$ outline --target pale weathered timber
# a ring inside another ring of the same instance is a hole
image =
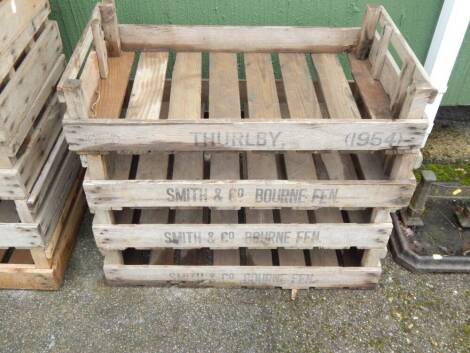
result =
[[[4,1],[0,2],[0,22],[2,25],[2,35],[0,38],[0,53],[7,51],[10,45],[14,45],[15,40],[20,36],[22,32],[31,30],[29,28],[39,28],[42,23],[46,20],[50,10],[49,4],[47,0],[17,0],[13,1]]]
[[[15,133],[20,125],[26,117],[28,111],[31,107],[28,103],[34,101],[44,85],[51,71],[61,56],[62,50],[62,45],[56,22],[48,21],[46,27],[40,37],[33,45],[25,59],[0,94],[0,105],[3,107],[0,111],[0,142],[9,142],[11,138],[12,132]]]
[[[4,143],[0,144],[0,153],[3,153],[8,156],[13,163],[10,167],[13,167],[18,159],[18,153],[28,135],[34,133],[34,129],[31,128],[39,116],[44,106],[55,90],[55,86],[63,71],[65,66],[65,56],[61,55],[45,81],[43,86],[37,95],[34,101],[30,104],[30,108],[26,114],[25,119],[17,126],[16,131],[11,132],[9,141]]]
[[[119,25],[119,32],[123,50],[154,49],[172,49],[180,51],[211,51],[234,52],[271,52],[275,51],[286,52],[341,52],[352,48],[358,42],[359,28],[296,27],[285,27],[277,26],[273,27],[263,26],[250,27],[236,26],[186,26],[164,25],[155,26],[143,25]]]
[[[372,76],[370,64],[368,60],[358,60],[353,54],[349,54],[348,57],[352,74],[357,85],[358,90],[364,104],[365,109],[369,119],[392,119],[393,115],[390,109],[390,99],[383,87],[381,83]]]
[[[107,49],[110,57],[116,57],[121,55],[121,43],[119,31],[115,4],[114,1],[104,1],[104,3],[99,6],[101,16],[101,20],[104,33],[104,37],[106,42]]]
[[[167,68],[168,56],[168,52],[146,52],[141,54],[133,86],[128,109],[126,115],[126,119],[134,119],[138,120],[153,119],[158,119],[160,115]]]
[[[381,14],[381,7],[375,6],[367,5],[359,37],[358,43],[355,49],[355,54],[359,60],[363,60],[367,58],[371,49],[371,46],[373,41],[377,23]]]
[[[100,19],[97,18],[93,20],[91,24],[92,26],[93,42],[95,50],[97,54],[99,68],[100,74],[101,79],[107,79],[109,70],[108,65],[108,56],[107,52],[106,45]]]
[[[281,216],[282,224],[265,223],[257,224],[238,224],[233,222],[224,224],[159,224],[155,222],[151,224],[117,224],[113,225],[93,224],[94,234],[98,247],[107,250],[123,250],[127,248],[148,249],[159,247],[164,248],[168,247],[186,249],[206,247],[214,249],[236,249],[240,247],[245,247],[257,249],[265,249],[282,247],[290,249],[306,249],[315,247],[327,249],[345,249],[353,246],[362,249],[382,248],[386,245],[392,228],[391,223],[363,224],[329,223],[311,224],[299,224],[289,223],[289,219]],[[233,212],[235,211],[215,211],[219,213]],[[294,211],[300,213],[306,213],[306,211]],[[150,209],[143,212],[152,212]]]
[[[14,261],[15,253],[26,250],[15,249],[12,257],[9,262],[0,264],[0,288],[11,289],[57,290],[60,286],[62,282],[67,264],[72,252],[78,230],[80,226],[85,207],[85,198],[80,188],[80,183],[77,182],[74,189],[70,191],[69,198],[72,198],[71,208],[63,211],[60,219],[64,219],[64,224],[61,224],[62,231],[49,262],[50,268],[38,268],[32,261],[31,256],[25,258],[25,262]],[[63,212],[67,212],[66,216]]]
[[[228,118],[232,117],[235,121],[241,119],[241,110],[238,79],[237,59],[236,54],[230,53],[210,53],[209,108],[209,119],[215,119]],[[231,179],[236,180],[240,178],[239,153],[222,152],[211,154],[210,159],[211,166],[210,173],[210,178],[216,180]],[[240,265],[240,252],[238,248],[224,251],[214,251],[213,260],[213,265]],[[216,224],[223,224],[238,223],[238,214],[236,210],[219,210],[213,209],[211,212],[211,223]]]
[[[10,73],[18,59],[24,54],[25,49],[32,44],[35,36],[47,18],[49,11],[49,7],[44,7],[26,26],[21,32],[16,34],[17,35],[14,40],[8,44],[8,50],[0,50],[0,81],[3,81],[9,72]],[[1,22],[3,25],[6,21],[10,21],[14,18],[18,19],[18,15],[12,18],[11,16],[7,19],[3,18],[4,14],[0,15]],[[0,12],[2,12],[8,7],[4,5],[8,2],[3,3]],[[2,29],[3,34],[3,30],[7,30],[6,24]],[[8,6],[9,10],[11,11],[11,6]],[[41,0],[42,4],[46,1]],[[23,13],[20,17],[23,19]]]
[[[394,208],[405,207],[414,189],[415,181],[404,179],[399,181],[377,180],[324,180],[302,181],[272,180],[226,180],[222,181],[208,180],[85,180],[84,185],[90,207],[94,209],[118,209],[125,207],[217,207],[223,208],[232,207],[255,207],[260,208],[299,207],[384,207]]]
[[[94,20],[96,19],[99,14],[99,8],[97,4],[92,13],[91,17],[89,21],[86,25],[80,38],[76,45],[74,50],[70,58],[62,77],[57,85],[57,89],[59,93],[59,98],[61,102],[65,102],[63,92],[64,86],[68,80],[72,79],[77,79],[80,71],[88,55],[90,47],[93,41],[93,37],[91,25]]]
[[[115,119],[119,118],[128,84],[131,71],[135,56],[135,53],[126,52],[118,57],[108,57],[109,72],[107,80],[101,80],[99,87],[98,99],[94,111],[93,117],[99,118],[102,117],[110,117]]]
[[[312,287],[325,288],[361,287],[365,288],[374,286],[378,282],[381,272],[380,267],[359,267],[353,268],[331,267],[310,267],[288,266],[277,267],[269,266],[193,266],[135,265],[131,266],[110,264],[105,264],[104,269],[105,275],[108,281],[115,284],[138,284],[157,285],[163,282],[170,282],[175,285],[181,282],[190,283],[194,286],[225,286],[229,285],[255,287],[273,287],[306,289]]]
[[[33,132],[31,137],[24,147],[24,151],[16,162],[14,167],[10,169],[0,169],[0,197],[7,200],[18,199],[26,199],[31,191],[40,173],[43,166],[47,161],[49,153],[53,147],[60,131],[60,122],[62,116],[57,96],[54,96],[44,111],[39,124]]]
[[[261,122],[248,119],[241,122],[223,121],[215,121],[204,119],[197,121],[181,121],[184,117],[177,121],[139,121],[98,119],[92,121],[64,119],[64,128],[71,150],[79,152],[95,152],[118,151],[134,152],[163,151],[256,150],[307,150],[379,150],[397,147],[419,147],[424,142],[425,134],[428,123],[423,119],[417,119],[390,121],[373,121],[361,119],[353,120],[341,119],[335,120],[321,119],[313,121],[265,121]]]

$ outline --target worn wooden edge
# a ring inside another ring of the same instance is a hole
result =
[[[0,18],[6,19],[7,23],[2,23],[2,26],[5,26],[5,33],[2,34],[2,39],[0,42],[0,53],[7,51],[9,46],[26,30],[31,26],[35,31],[46,19],[50,12],[50,6],[48,0],[17,0],[15,1],[3,1],[0,5]]]
[[[270,180],[92,180],[85,178],[83,187],[86,193],[89,207],[94,210],[119,210],[125,207],[135,207],[139,208],[154,207],[203,207],[236,208],[244,207],[265,208],[294,207],[299,208],[338,207],[385,207],[394,209],[407,206],[417,184],[412,180],[314,180],[310,181]]]
[[[25,57],[25,59],[14,73],[0,94],[0,104],[2,108],[0,111],[0,139],[2,143],[9,143],[11,139],[18,131],[20,127],[24,127],[26,119],[34,120],[36,114],[29,114],[30,110],[37,113],[41,109],[41,104],[35,102],[36,98],[41,94],[49,76],[55,65],[60,58],[63,50],[57,23],[53,21],[48,21],[44,30],[36,41],[32,44],[31,49]],[[39,110],[37,108],[35,104],[39,104]],[[33,126],[31,121],[29,127]]]
[[[411,119],[391,121],[383,120],[318,119],[309,121],[292,120],[257,122],[201,119],[197,121],[171,121],[167,120],[153,121],[120,120],[102,119],[74,120],[66,119],[63,124],[67,140],[72,151],[95,153],[114,151],[128,151],[132,152],[159,151],[254,150],[320,150],[379,150],[395,148],[415,148],[421,146],[425,137],[428,121],[421,119]],[[357,138],[361,134],[379,137],[366,143],[359,142]]]
[[[50,186],[53,184],[55,174],[57,174],[61,167],[61,162],[64,160],[67,153],[67,145],[63,133],[60,133],[52,149],[46,162],[42,168],[41,172],[35,183],[27,200],[28,206],[32,209],[36,209],[37,207],[46,196]]]
[[[8,50],[0,50],[0,81],[2,81],[14,66],[15,63],[18,59],[24,52],[25,49],[28,45],[33,39],[38,30],[43,24],[47,19],[49,12],[49,8],[44,8],[41,12],[34,17],[27,25],[23,31],[17,36],[13,42],[9,45]]]
[[[235,286],[265,288],[280,287],[286,289],[331,288],[371,288],[378,283],[382,271],[380,266],[376,267],[340,267],[334,266],[328,267],[315,266],[309,267],[287,266],[192,266],[166,265],[130,265],[110,264],[105,262],[104,272],[107,282],[114,285],[154,285],[158,286],[181,285],[201,287],[218,286]]]
[[[65,55],[61,54],[59,57],[49,75],[45,81],[44,85],[39,92],[27,113],[25,118],[18,127],[15,134],[11,136],[9,140],[0,145],[0,153],[2,152],[6,153],[9,157],[15,157],[20,149],[23,143],[27,137],[28,133],[35,133],[31,130],[39,115],[39,113],[49,97],[51,93],[55,91],[55,87],[65,67]]]
[[[99,248],[103,250],[124,250],[128,248],[144,249],[161,248],[195,249],[205,247],[213,249],[237,249],[241,247],[261,249],[277,248],[296,249],[322,248],[327,249],[346,249],[352,247],[356,247],[360,249],[380,249],[386,246],[393,227],[391,223],[360,224],[348,223],[292,224],[100,224],[94,221],[93,226],[94,237]]]
[[[391,39],[391,43],[394,47],[401,60],[405,63],[411,61],[416,65],[417,71],[419,74],[418,79],[423,81],[427,84],[429,89],[435,89],[430,78],[428,74],[403,35],[388,12],[384,6],[380,6],[380,10],[381,14],[379,18],[379,23],[383,26],[386,24],[392,28],[393,33]]]
[[[79,187],[71,192],[71,196],[75,198],[74,205],[67,218],[66,225],[61,234],[52,259],[52,265],[50,269],[41,269],[37,268],[33,265],[11,264],[0,264],[0,289],[50,290],[55,290],[59,289],[63,281],[66,268],[71,255],[85,209],[85,198],[83,192]]]
[[[0,248],[6,248],[13,247],[23,249],[27,249],[44,246],[40,233],[38,224],[20,223],[0,223]]]
[[[93,42],[92,26],[92,22],[99,16],[99,4],[97,4],[92,12],[91,18],[86,25],[78,42],[71,56],[63,74],[57,86],[57,88],[61,102],[64,102],[63,94],[64,86],[65,82],[70,79],[77,79],[81,69],[88,55],[91,46]]]
[[[183,51],[192,51],[261,52],[284,51],[293,52],[326,52],[337,53],[349,50],[356,45],[359,37],[360,28],[300,27],[266,26],[196,26],[162,25],[155,26],[149,25],[134,25],[127,24],[118,26],[123,50],[166,49],[173,49]]]

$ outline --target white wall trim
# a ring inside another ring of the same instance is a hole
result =
[[[447,85],[456,61],[470,21],[470,0],[445,0],[441,12],[434,34],[424,67],[431,77],[432,82],[439,91],[439,93],[434,103],[427,106],[426,110],[426,114],[431,123],[428,133],[431,131],[434,120],[443,97],[447,90]]]

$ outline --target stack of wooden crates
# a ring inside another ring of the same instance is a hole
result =
[[[57,23],[47,19],[50,10],[47,0],[20,0],[12,1],[2,0],[0,4],[0,219],[0,288],[31,289],[57,289],[61,284],[67,261],[73,247],[75,237],[85,205],[79,178],[80,164],[76,155],[68,151],[62,129],[63,109],[59,103],[55,87],[65,67],[65,59]]]
[[[96,7],[60,84],[61,97],[68,107],[63,127],[71,150],[78,152],[87,171],[84,186],[89,206],[95,216],[93,226],[95,240],[105,257],[104,272],[107,280],[113,284],[268,287],[299,289],[313,287],[371,287],[378,283],[391,229],[390,212],[407,205],[416,186],[412,170],[417,163],[428,125],[423,110],[436,93],[421,65],[386,11],[381,7],[368,7],[362,28],[324,28],[118,25],[114,1],[107,0]]]

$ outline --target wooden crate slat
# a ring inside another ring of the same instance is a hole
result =
[[[209,58],[210,62],[209,83],[209,119],[219,119],[224,118],[236,120],[241,120],[240,92],[239,94],[237,58],[236,54],[230,53],[211,53]],[[210,169],[210,177],[215,180],[228,178],[229,179],[238,180],[240,176],[239,153],[221,152],[211,154],[210,159],[211,164]],[[238,249],[233,249],[228,251],[219,251],[215,250],[213,254],[213,265],[240,265],[240,254]],[[234,210],[219,210],[213,209],[211,213],[211,224],[221,223],[230,224],[238,223],[238,213]]]
[[[126,92],[133,63],[134,62],[135,54],[130,52],[123,52],[120,57],[108,57],[109,73],[107,80],[101,80],[99,90],[99,99],[96,105],[96,117],[119,118]]]
[[[309,267],[287,266],[278,267],[266,266],[162,266],[136,265],[132,266],[107,264],[104,268],[106,278],[115,284],[142,284],[153,285],[169,281],[173,283],[188,282],[194,285],[204,286],[231,285],[254,287],[279,287],[292,289],[296,288],[323,287],[331,288],[336,287],[370,287],[376,284],[381,272],[381,268],[365,267],[348,268],[336,267]]]
[[[49,21],[46,26],[40,37],[35,43],[22,63],[0,95],[0,104],[2,108],[0,111],[0,142],[8,142],[11,138],[11,132],[16,132],[19,126],[25,118],[30,107],[29,103],[34,101],[46,81],[51,71],[59,59],[62,52],[62,45],[58,29],[57,22]]]
[[[312,57],[315,68],[318,75],[320,84],[327,107],[329,115],[331,119],[342,119],[346,118],[361,119],[361,116],[348,83],[342,67],[336,54],[312,54]]]
[[[255,249],[268,248],[308,249],[314,247],[332,249],[341,249],[353,246],[363,249],[382,248],[387,242],[392,227],[389,223],[377,224],[343,224],[340,211],[334,209],[323,208],[315,211],[317,223],[309,224],[306,211],[296,210],[285,210],[281,216],[281,224],[268,223],[265,218],[261,221],[255,222],[252,217],[244,224],[238,224],[237,213],[231,210],[219,210],[211,212],[211,225],[193,224],[167,224],[168,218],[165,209],[143,210],[139,225],[131,224],[120,224],[110,225],[94,223],[93,228],[96,241],[100,249],[109,250],[123,250],[130,247],[141,249],[162,248],[170,247],[179,248],[199,248],[206,247],[214,249],[236,249],[240,247],[246,247]],[[143,216],[153,214],[160,216],[151,219]],[[289,212],[294,213],[296,219],[288,218]],[[268,213],[273,211],[261,209],[260,213]],[[253,210],[247,210],[248,214],[253,214]],[[278,238],[273,236],[279,234]]]
[[[290,119],[309,119],[322,117],[319,104],[313,83],[309,71],[305,55],[296,53],[280,53],[279,58],[290,116]]]
[[[281,112],[277,94],[277,90],[274,78],[271,55],[260,53],[248,53],[244,55],[247,81],[247,91],[249,96],[248,105],[248,115],[250,120],[281,120]],[[264,152],[247,152],[246,160],[247,168],[247,179],[277,179],[277,164],[275,154]],[[272,255],[270,250],[258,249],[247,249],[248,264],[255,265],[272,265]],[[262,210],[248,209],[246,212],[246,218],[248,223],[274,223],[272,210]]]
[[[119,209],[123,207],[216,207],[221,208],[250,207],[264,208],[295,207],[380,207],[398,208],[406,206],[414,190],[415,182],[404,180],[397,181],[379,180],[375,181],[357,180],[336,181],[332,180],[303,181],[265,180],[216,181],[210,180],[111,180],[85,180],[84,185],[90,207],[94,209]],[[195,157],[188,157],[188,163]]]
[[[388,149],[399,147],[420,147],[424,140],[428,123],[423,119],[387,121],[383,119],[377,120],[362,119],[354,121],[341,119],[337,120],[325,119],[298,121],[287,119],[280,121],[254,121],[244,118],[242,122],[230,122],[226,120],[214,121],[207,119],[186,122],[165,120],[155,121],[130,121],[126,119],[120,119],[114,122],[99,119],[95,120],[64,120],[64,127],[71,150],[83,153],[94,152],[120,151],[137,153],[151,151],[199,151],[228,150],[247,151],[260,150],[264,151],[293,150],[331,150],[354,151],[365,150],[370,151]]]
[[[297,27],[267,26],[256,26],[252,27],[240,26],[187,26],[165,25],[152,26],[134,25],[119,25],[119,32],[123,50],[160,49],[173,49],[181,51],[211,51],[234,52],[271,52],[276,51],[299,52],[342,52],[357,44],[360,28]]]
[[[168,60],[168,52],[145,52],[141,53],[128,108],[126,115],[126,119],[155,119],[159,117],[161,108]]]
[[[57,88],[61,102],[65,102],[64,95],[64,86],[68,80],[78,78],[79,73],[83,65],[87,58],[89,53],[90,47],[93,41],[92,26],[92,22],[96,20],[99,13],[98,3],[93,10],[89,21],[85,26],[80,38],[78,41],[70,58],[67,66],[57,86]]]
[[[27,47],[34,39],[34,37],[40,28],[47,17],[48,9],[44,8],[37,17],[33,19],[26,27],[16,38],[13,42],[9,43],[8,50],[0,50],[0,82],[10,73],[16,62],[21,56],[24,52]]]
[[[24,119],[17,128],[15,133],[11,135],[10,141],[0,145],[0,153],[4,153],[9,156],[12,162],[9,168],[13,167],[15,162],[17,161],[18,153],[28,135],[35,132],[31,128],[37,120],[42,109],[54,91],[57,83],[65,67],[65,56],[61,55],[52,69],[43,86],[37,95],[35,100],[31,105]]]
[[[36,29],[40,27],[41,23],[46,20],[50,10],[49,4],[47,0],[15,0],[13,3],[9,1],[3,1],[0,5],[0,22],[2,25],[2,36],[0,39],[0,53],[7,51],[10,45],[15,45],[14,43],[21,34],[25,31],[30,31],[31,27]]]
[[[177,53],[173,74],[168,117],[169,120],[183,118],[193,120],[201,119],[201,80],[202,60],[201,53]],[[199,180],[203,179],[203,154],[199,152],[185,152],[175,156],[174,161],[173,180],[189,179],[194,180]],[[177,209],[175,213],[175,222],[180,223],[203,223],[203,214],[202,209],[187,209],[185,210]],[[193,251],[181,251],[180,258],[184,261],[197,255],[198,250]]]
[[[54,180],[54,176],[57,174],[61,167],[61,164],[67,154],[68,150],[63,133],[61,133],[52,150],[27,200],[27,205],[33,212],[41,206]]]
[[[196,120],[201,119],[201,78],[202,62],[201,53],[191,53],[179,52],[177,54],[173,73],[171,93],[170,94],[170,104],[168,118],[170,120],[180,120],[184,119],[191,120]]]
[[[384,89],[380,81],[376,80],[372,77],[370,65],[367,60],[358,60],[353,54],[349,54],[348,57],[352,74],[356,83],[369,118],[374,119],[392,119],[393,115],[390,109],[390,99]]]
[[[11,289],[57,290],[60,286],[62,282],[67,264],[72,252],[78,230],[79,229],[85,208],[85,197],[80,187],[80,182],[76,182],[74,190],[70,192],[69,198],[74,199],[71,203],[73,206],[67,216],[62,218],[66,219],[62,225],[62,231],[51,257],[51,268],[38,268],[33,264],[10,263],[0,264],[0,288]]]
[[[0,197],[4,199],[26,199],[31,191],[41,171],[44,164],[47,160],[50,152],[53,147],[61,129],[60,122],[62,116],[60,107],[57,97],[53,97],[44,111],[39,124],[33,132],[30,140],[26,143],[25,148],[21,156],[17,161],[13,169],[0,169]]]

